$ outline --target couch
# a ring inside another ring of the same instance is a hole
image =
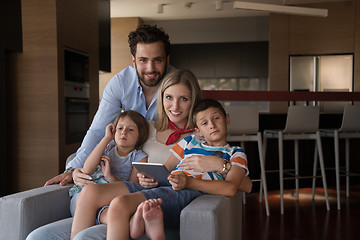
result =
[[[71,217],[69,208],[70,202],[68,191],[72,185],[63,186],[57,185],[51,185],[37,188],[22,192],[6,196],[0,198],[0,240],[24,240],[31,231],[46,224],[59,220]],[[171,239],[192,240],[201,240],[205,239],[210,240],[223,239],[232,240],[242,240],[242,194],[240,193],[234,197],[227,197],[219,195],[205,194],[194,199],[187,207],[182,210],[180,218],[180,229],[174,233],[166,228],[166,238]]]

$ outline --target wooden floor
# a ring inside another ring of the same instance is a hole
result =
[[[316,189],[316,196],[313,202],[310,188],[300,189],[300,194],[299,201],[296,201],[295,190],[285,190],[284,199],[284,214],[280,215],[280,204],[279,191],[270,191],[269,196],[270,216],[266,216],[265,211],[264,203],[259,203],[259,193],[246,194],[246,203],[243,207],[243,240],[264,240],[313,239],[317,239],[356,240],[360,239],[360,186],[351,186],[350,191],[350,197],[346,198],[344,189],[341,194],[341,210],[337,210],[335,189],[330,188],[328,192],[329,193],[330,211],[326,211],[325,199],[321,188]]]

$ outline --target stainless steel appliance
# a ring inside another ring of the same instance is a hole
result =
[[[89,88],[90,90],[89,81],[89,70],[88,66],[89,62],[89,58],[87,54],[67,48],[65,48],[64,56],[65,58],[65,114],[66,144],[81,142],[87,131],[89,126],[89,105],[90,99]]]
[[[71,82],[67,82],[65,88],[65,104],[66,112],[65,110],[66,126],[66,144],[81,142],[86,133],[89,126],[89,83],[84,84]]]
[[[290,56],[290,91],[332,91],[353,92],[353,54],[342,54],[340,55],[325,55],[303,56]],[[325,101],[318,103],[312,103],[315,104],[319,104],[322,112],[342,113],[344,106],[349,102],[333,102]]]

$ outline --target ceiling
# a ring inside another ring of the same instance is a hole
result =
[[[216,4],[217,0],[110,0],[111,8],[111,17],[139,17],[146,21],[157,20],[170,20],[193,19],[221,18],[255,16],[269,15],[265,12],[247,10],[233,9],[232,4],[233,0],[223,0],[222,10],[216,10]],[[275,4],[278,5],[285,5],[304,4],[337,1],[348,1],[346,0],[243,0],[247,2]],[[163,13],[157,13],[159,4],[163,4]]]

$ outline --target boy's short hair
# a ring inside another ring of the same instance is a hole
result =
[[[222,113],[224,117],[226,117],[226,113],[221,103],[218,101],[214,99],[203,99],[199,101],[194,108],[193,113],[193,122],[195,127],[197,127],[196,121],[196,117],[198,113],[206,110],[211,107],[216,108]]]
[[[140,149],[147,139],[148,138],[149,130],[149,124],[147,120],[139,113],[135,111],[131,110],[126,110],[128,111],[121,112],[115,119],[113,123],[115,126],[116,127],[119,120],[120,119],[126,116],[128,116],[137,126],[139,133],[139,134],[135,147],[135,149]]]

